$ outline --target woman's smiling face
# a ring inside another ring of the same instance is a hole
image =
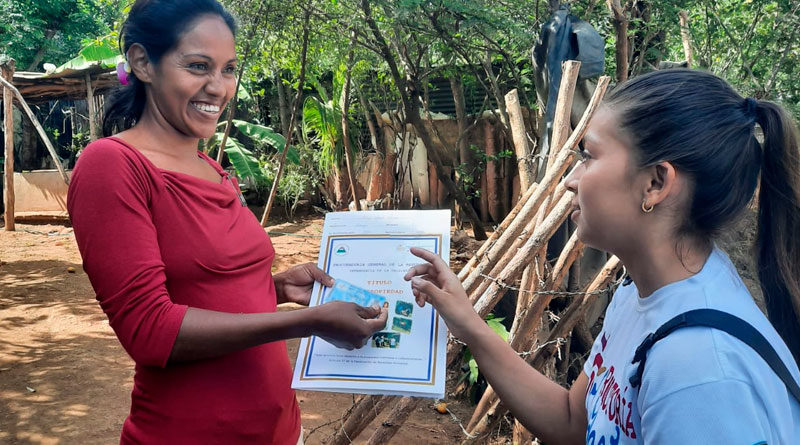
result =
[[[186,136],[197,138],[208,138],[214,134],[218,120],[224,108],[235,92],[236,83],[235,74],[236,62],[235,41],[232,32],[220,17],[213,15],[206,15],[197,19],[181,37],[177,45],[162,57],[149,84],[150,104],[155,106],[155,112],[165,120],[177,131]]]

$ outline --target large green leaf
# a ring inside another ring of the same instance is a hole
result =
[[[284,148],[286,141],[282,135],[265,126],[235,119],[231,122],[238,130],[257,142],[264,144],[268,144],[280,152]],[[299,165],[300,161],[300,157],[298,151],[294,146],[290,146],[287,152],[287,159],[294,164]]]
[[[67,70],[82,70],[94,66],[98,66],[106,68],[115,67],[120,61],[124,61],[124,59],[117,49],[110,44],[108,40],[94,40],[82,48],[79,52],[77,56],[58,67],[55,71],[57,73]]]
[[[262,171],[259,167],[258,161],[251,151],[246,148],[234,138],[229,136],[226,141],[225,151],[234,167],[239,177],[244,178],[251,178],[257,183],[265,183],[266,179]],[[218,140],[222,139],[223,133],[217,133],[216,136]]]

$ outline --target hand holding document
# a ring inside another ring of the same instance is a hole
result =
[[[409,251],[413,247],[424,248],[449,261],[450,210],[408,211],[332,212],[326,215],[318,264],[321,269],[337,280],[331,289],[317,284],[313,290],[310,305],[314,306],[333,301],[348,301],[364,306],[386,307],[389,316],[385,329],[374,334],[363,348],[350,351],[337,348],[323,339],[314,336],[301,340],[294,372],[292,387],[298,389],[371,394],[406,395],[439,398],[444,396],[446,339],[446,328],[433,306],[417,307],[410,283],[403,278],[411,267],[423,262]]]

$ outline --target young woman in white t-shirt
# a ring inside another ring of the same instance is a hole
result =
[[[439,257],[417,248],[412,252],[429,263],[412,268],[407,275],[419,304],[430,303],[436,307],[455,336],[467,343],[483,374],[516,418],[545,443],[658,443],[781,444],[800,443],[800,404],[757,352],[731,335],[705,326],[679,329],[655,344],[649,351],[641,385],[635,388],[629,383],[638,366],[631,363],[636,347],[651,332],[676,315],[693,309],[710,308],[730,313],[753,325],[773,346],[795,380],[800,381],[797,362],[800,357],[800,243],[796,235],[800,222],[800,158],[797,129],[785,111],[775,103],[740,97],[724,80],[699,70],[668,70],[645,74],[620,85],[609,95],[590,123],[581,152],[582,162],[567,179],[567,188],[575,193],[572,219],[577,225],[577,236],[588,245],[618,255],[633,281],[617,290],[583,371],[568,391],[526,364],[473,310],[458,279]],[[758,189],[758,237],[755,250],[760,280],[770,319],[760,313],[727,256],[714,245],[714,234],[741,214]]]

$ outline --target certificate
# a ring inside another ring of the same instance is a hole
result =
[[[385,328],[372,336],[363,348],[351,351],[338,348],[315,336],[301,339],[291,387],[297,389],[370,394],[403,395],[437,398],[443,398],[445,378],[446,328],[435,309],[428,304],[421,308],[416,304],[409,282],[403,279],[409,268],[424,261],[410,253],[410,247],[420,247],[436,253],[449,263],[450,229],[450,210],[404,210],[400,211],[372,211],[327,213],[324,224],[318,266],[337,281],[331,289],[317,283],[312,292],[310,307],[335,300],[352,301],[362,305],[379,305],[388,309],[388,318]]]

